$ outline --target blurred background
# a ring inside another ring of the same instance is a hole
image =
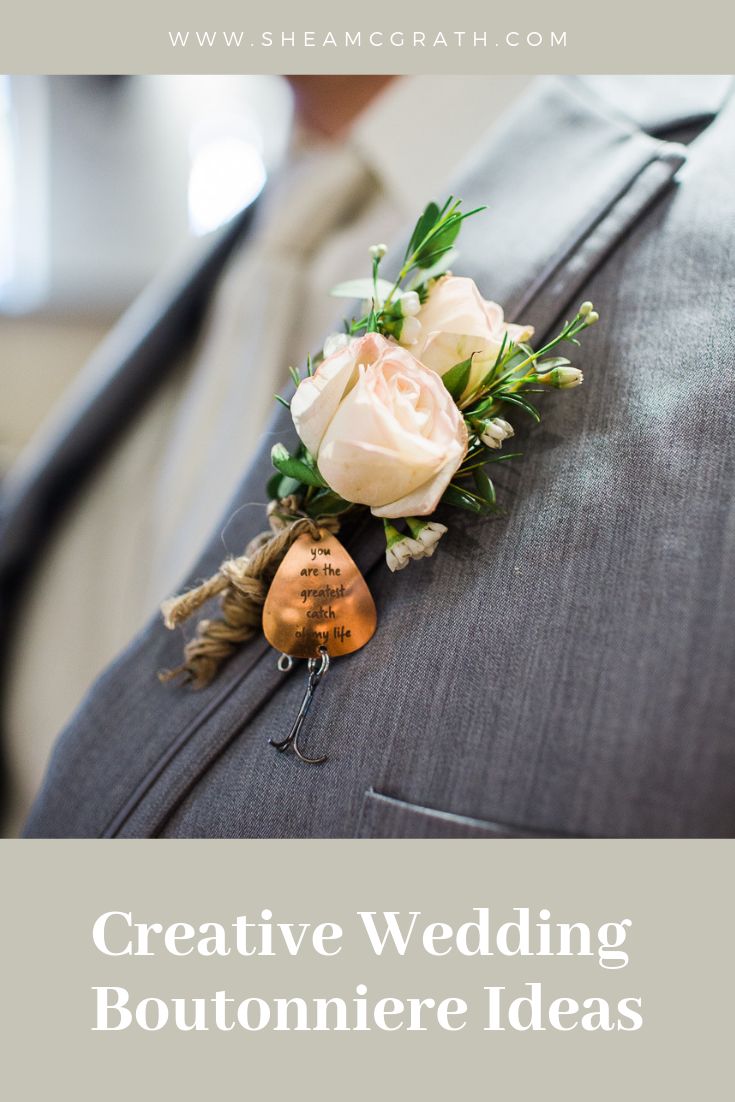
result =
[[[292,102],[288,84],[278,77],[211,76],[61,77],[0,75],[0,478],[98,341],[151,277],[174,259],[190,238],[214,230],[254,198],[284,156],[291,128]]]

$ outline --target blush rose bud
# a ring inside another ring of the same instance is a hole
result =
[[[442,376],[458,363],[472,357],[472,365],[465,390],[461,398],[471,394],[494,364],[501,350],[510,341],[517,345],[529,340],[535,331],[531,325],[506,323],[502,309],[498,304],[483,298],[473,280],[468,278],[445,275],[432,284],[429,294],[418,315],[422,331],[414,352],[421,362]]]
[[[481,441],[488,447],[493,448],[500,448],[504,440],[514,435],[514,430],[511,424],[503,418],[494,418],[484,423],[480,437]]]

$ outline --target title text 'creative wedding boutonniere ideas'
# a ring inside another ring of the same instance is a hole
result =
[[[335,535],[339,528],[358,516],[370,514],[384,528],[387,568],[397,572],[415,560],[433,555],[448,527],[434,518],[440,505],[484,516],[498,511],[491,466],[518,456],[502,447],[515,433],[510,419],[523,414],[538,422],[540,415],[530,396],[550,388],[569,389],[582,383],[582,372],[555,351],[563,344],[579,344],[578,335],[599,319],[591,303],[586,301],[559,333],[536,351],[531,345],[533,326],[505,322],[502,307],[483,298],[473,280],[449,273],[458,255],[454,246],[463,222],[484,208],[463,212],[459,200],[449,199],[441,208],[432,202],[417,221],[395,281],[380,276],[386,246],[371,246],[371,277],[342,283],[331,292],[338,297],[365,302],[362,311],[344,322],[344,331],[328,337],[320,354],[306,361],[305,375],[291,368],[295,391],[291,399],[277,398],[289,409],[300,443],[292,453],[279,442],[272,449],[273,475],[268,484],[270,530],[255,538],[241,557],[227,559],[211,579],[163,605],[165,624],[174,629],[212,597],[220,597],[220,617],[199,622],[196,636],[186,644],[184,665],[161,675],[165,680],[183,673],[196,687],[208,684],[235,648],[261,631],[281,655],[278,667],[287,672],[297,658],[308,660],[308,680],[303,702],[289,735],[274,745],[314,764],[327,759],[307,757],[299,746],[299,733],[314,693],[332,658],[356,652],[372,638],[377,622],[375,603],[357,567]]]

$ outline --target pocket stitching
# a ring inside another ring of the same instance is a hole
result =
[[[485,831],[498,837],[502,837],[514,832],[531,838],[584,837],[584,835],[575,835],[562,831],[552,831],[495,820],[488,820],[420,805],[380,791],[370,786],[364,793],[361,811],[356,830],[355,837],[371,837],[363,834],[363,829],[367,825],[370,809],[388,806],[411,815],[422,816],[431,820]]]

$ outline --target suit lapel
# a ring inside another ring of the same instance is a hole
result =
[[[684,156],[682,149],[655,140],[590,105],[572,82],[552,80],[534,89],[493,133],[490,141],[458,180],[454,190],[470,205],[488,203],[490,211],[467,228],[462,243],[461,272],[474,277],[485,294],[507,304],[509,318],[534,323],[540,338],[572,302],[611,249],[665,191]],[[158,832],[175,806],[232,739],[247,727],[288,678],[276,670],[275,657],[261,638],[242,648],[211,686],[199,693],[157,683],[155,670],[178,663],[182,636],[166,632],[157,617],[104,677],[65,736],[58,758],[64,777],[54,776],[53,761],[47,806],[50,821],[60,814],[51,794],[67,783],[79,789],[74,833],[143,837]],[[261,448],[229,511],[227,550],[237,554],[263,526],[263,511],[239,506],[264,501],[270,448],[276,438],[289,445],[294,438],[287,412],[280,409],[264,438]],[[379,525],[367,523],[343,538],[364,574],[382,568],[384,539]],[[111,784],[102,802],[98,791],[85,792],[84,758],[90,753],[107,758]],[[189,585],[212,572],[223,558],[219,532],[189,578]],[[99,732],[99,704],[112,692],[116,707],[108,744]],[[31,820],[31,830],[43,834],[43,822]]]

